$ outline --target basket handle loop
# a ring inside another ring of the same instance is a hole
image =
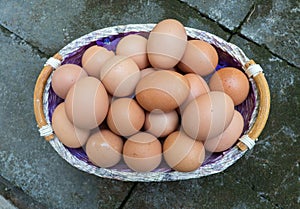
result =
[[[39,128],[40,134],[42,136],[44,136],[45,140],[49,141],[54,138],[54,135],[51,126],[47,123],[43,109],[43,95],[46,83],[54,68],[57,68],[60,64],[62,60],[62,56],[59,54],[55,54],[54,56],[49,59],[48,60],[45,65],[40,74],[36,82],[33,99],[34,107],[34,112],[38,128]]]
[[[246,72],[249,77],[253,77],[254,80],[256,84],[258,90],[259,100],[260,103],[258,111],[257,118],[253,126],[249,132],[245,137],[241,137],[240,141],[237,143],[237,147],[243,151],[248,150],[246,149],[251,149],[253,144],[257,139],[261,133],[265,126],[269,115],[270,109],[270,92],[268,84],[266,79],[260,66],[260,65],[256,64],[253,60],[249,60],[245,65]],[[253,143],[249,143],[249,140],[253,140]]]

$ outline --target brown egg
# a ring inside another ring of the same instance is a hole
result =
[[[197,139],[204,142],[207,138],[212,138],[217,136],[223,132],[228,126],[232,119],[234,112],[234,107],[233,102],[229,96],[223,92],[212,91],[208,93],[201,95],[194,100],[189,103],[183,112],[182,117],[182,121],[181,123],[184,130],[191,138]]]
[[[127,56],[133,59],[136,63],[140,69],[142,69],[146,68],[149,64],[148,58],[146,50],[147,44],[147,39],[144,37],[140,35],[135,34],[131,34],[121,39],[117,46],[116,51],[116,55],[120,55]]]
[[[116,55],[106,61],[101,70],[100,75],[100,79],[108,92],[112,95],[118,97],[122,97],[129,96],[133,94],[136,86],[140,78],[140,72],[139,68],[135,62],[130,58],[124,56]]]
[[[206,140],[204,144],[206,150],[210,151],[211,152],[219,152],[224,151],[231,147],[238,140],[242,133],[244,125],[244,120],[242,116],[239,112],[235,110],[234,113],[233,118],[228,127],[219,136],[209,139]]]
[[[107,93],[104,87],[101,82],[97,79],[93,77],[85,77],[76,82],[71,88],[68,93],[65,101],[66,105],[66,112],[69,119],[74,125],[84,129],[92,129],[100,125],[107,115],[109,102]]]
[[[55,93],[60,97],[64,99],[65,99],[66,96],[69,90],[74,83],[81,78],[86,77],[87,77],[87,73],[80,66],[73,64],[64,64],[57,68],[54,72],[52,78],[52,86]]]
[[[115,133],[119,135],[125,136],[129,136],[134,134],[138,132],[143,126],[145,119],[145,115],[144,110],[140,107],[136,101],[130,98],[121,98],[113,101],[109,109],[108,115],[107,118],[107,123],[110,129]]]
[[[218,63],[218,56],[217,52],[214,47],[210,44],[204,41],[200,40],[189,40],[183,57],[178,65],[179,69],[180,69],[184,72],[190,73],[194,73],[198,74],[202,76],[205,76],[213,72],[216,67]]]
[[[188,104],[194,99],[201,95],[209,92],[210,90],[206,82],[200,75],[192,73],[189,73],[184,75],[184,77],[188,80],[190,87],[190,92],[188,97],[185,101],[180,107],[181,110],[183,111]]]
[[[175,170],[182,172],[188,172],[193,171],[200,167],[204,160],[205,156],[205,150],[202,142],[194,140],[188,136],[183,132],[176,131],[169,135],[164,142],[163,147],[163,155],[165,160],[169,166]]]
[[[181,59],[184,53],[186,47],[187,41],[187,37],[185,29],[183,25],[179,21],[172,19],[167,19],[158,23],[153,29],[150,33],[147,44],[147,48],[148,58],[151,65],[156,68],[167,69],[173,68]]]
[[[149,67],[150,68],[146,68],[141,70],[141,78],[142,78],[151,73],[156,71],[163,70],[176,71],[176,69],[175,68],[165,69],[161,69]]]
[[[89,137],[89,138],[86,145],[86,152],[89,159],[92,163],[100,167],[106,168],[111,167],[115,165],[120,161],[122,157],[123,141],[120,137],[108,130],[99,130],[98,128],[98,131]]]
[[[130,168],[135,171],[140,172],[148,172],[153,170],[158,167],[161,161],[162,157],[162,147],[160,141],[154,136],[148,133],[140,132],[136,134],[127,139],[127,140],[124,145],[123,150],[123,157],[125,162],[128,166]]]
[[[82,57],[82,64],[83,68],[87,71],[88,75],[92,76],[99,79],[100,71],[104,63],[110,58],[114,56],[114,52],[110,51],[103,47],[94,45],[88,48],[84,53]]]
[[[89,137],[90,131],[88,130],[81,129],[76,127],[71,123],[67,117],[65,110],[65,104],[64,102],[60,104],[55,108],[55,109],[52,116],[52,127],[57,137],[64,145],[69,147],[72,148],[78,148],[84,145]]]
[[[168,69],[161,69],[162,70],[167,70],[177,72],[177,69],[175,68],[170,68]],[[161,70],[159,69],[157,69],[157,70]]]
[[[160,110],[164,112],[169,112],[175,109],[185,101],[188,96],[189,92],[189,84],[187,80],[180,74],[176,72],[163,70],[159,70],[147,75],[138,82],[136,89],[136,97],[139,104],[145,109],[150,112],[154,110]]]
[[[178,127],[178,123],[179,119],[176,111],[175,110],[167,113],[161,112],[160,113],[154,112],[147,112],[146,115],[144,127],[145,131],[150,133],[157,137],[164,137],[171,133]]]
[[[227,67],[221,69],[214,73],[209,82],[209,86],[212,91],[222,91],[229,95],[232,99],[234,103],[234,105],[238,105],[242,103],[247,97],[249,92],[249,82],[247,77],[243,72],[236,68],[231,67]]]
[[[140,71],[141,78],[142,78],[151,73],[157,71],[155,69],[150,67],[151,68],[146,68]]]

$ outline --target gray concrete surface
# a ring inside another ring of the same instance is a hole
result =
[[[16,207],[11,204],[11,202],[10,202],[2,196],[0,194],[0,205],[2,209],[18,209]]]
[[[300,39],[299,35],[300,27],[300,1],[290,0],[283,1],[279,0],[268,0],[266,1],[259,1],[252,9],[249,17],[246,21],[242,28],[241,33],[252,40],[268,49],[273,53],[279,56],[283,59],[299,68],[300,66]]]
[[[237,1],[231,1],[225,0],[215,1],[205,0],[201,1],[191,0],[183,0],[181,1],[186,3],[197,10],[198,11],[203,15],[214,21],[219,23],[219,24],[232,31],[237,29],[243,22],[245,18],[250,10],[249,9],[253,6],[255,2],[250,0],[246,0],[240,1],[237,4]]]
[[[298,208],[300,203],[299,148],[300,102],[300,72],[299,68],[300,6],[298,0],[238,1],[198,1],[194,0],[176,1],[171,0],[109,1],[63,1],[57,0],[43,1],[8,1],[0,0],[0,165],[0,194],[19,208],[158,208],[285,208]],[[247,152],[245,156],[224,172],[200,179],[163,183],[133,183],[99,178],[77,170],[64,161],[38,134],[32,107],[32,98],[35,81],[46,59],[72,40],[99,28],[121,24],[157,22],[165,18],[176,18],[186,26],[202,29],[215,34],[239,46],[250,57],[262,65],[270,86],[271,94],[271,112],[267,125],[254,149]]]

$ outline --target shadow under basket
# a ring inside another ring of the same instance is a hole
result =
[[[119,40],[123,37],[130,34],[139,34],[146,37],[156,24],[130,24],[105,28],[92,32],[77,39],[67,45],[52,57],[48,59],[37,80],[34,92],[34,110],[40,133],[52,146],[60,156],[73,166],[85,172],[105,178],[117,179],[124,181],[157,182],[182,180],[202,177],[223,171],[233,164],[255,145],[255,142],[265,126],[269,114],[270,104],[270,95],[269,88],[261,67],[252,60],[249,60],[240,48],[210,33],[196,29],[186,27],[186,31],[189,39],[196,39],[203,40],[213,45],[217,51],[219,56],[219,62],[216,70],[225,67],[234,67],[239,69],[249,76],[250,90],[247,99],[241,104],[235,107],[243,116],[245,125],[242,136],[234,146],[223,152],[210,154],[199,168],[192,172],[178,172],[170,169],[163,160],[158,168],[151,172],[142,173],[133,171],[127,167],[123,161],[111,168],[101,168],[94,165],[89,161],[85,151],[81,148],[74,149],[64,146],[54,134],[51,125],[52,114],[56,106],[63,101],[52,91],[51,82],[52,74],[55,69],[61,65],[69,63],[77,64],[81,66],[81,58],[86,49],[93,45],[101,46],[114,51]]]

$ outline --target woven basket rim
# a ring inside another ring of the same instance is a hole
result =
[[[153,172],[143,173],[114,170],[115,169],[100,168],[89,164],[80,160],[71,154],[69,150],[65,148],[56,136],[55,136],[53,140],[49,140],[51,145],[61,157],[73,166],[81,170],[97,176],[125,181],[132,181],[153,182],[168,181],[183,180],[205,176],[217,173],[223,171],[233,164],[245,154],[245,151],[242,151],[235,146],[227,152],[219,163],[222,163],[222,166],[214,167],[208,164],[192,172],[186,172],[188,173],[174,171],[170,172]],[[69,56],[69,54],[88,44],[101,38],[128,32],[139,32],[143,31],[148,32],[156,25],[149,23],[147,24],[133,24],[114,26],[97,30],[87,34],[71,42],[61,49],[57,54],[61,57],[62,61]],[[206,41],[216,46],[227,53],[239,62],[243,66],[250,60],[239,47],[231,43],[229,43],[217,36],[208,32],[193,28],[185,27],[188,36]],[[43,97],[43,111],[47,124],[51,126],[48,114],[48,92],[50,87],[52,72],[50,72],[44,84]],[[257,113],[259,105],[259,100],[256,83],[251,77],[250,80],[254,93],[256,101],[255,107],[251,117],[250,125],[249,129],[251,129],[257,117]]]

